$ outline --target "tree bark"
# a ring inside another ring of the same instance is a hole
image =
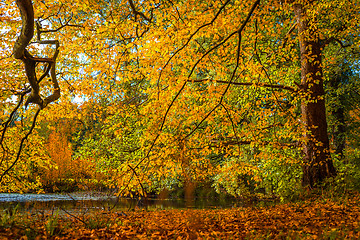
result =
[[[321,44],[319,40],[318,33],[316,26],[316,19],[310,19],[307,15],[306,11],[307,7],[306,3],[304,4],[295,4],[294,9],[298,27],[299,40],[301,57],[301,82],[300,86],[302,91],[302,101],[301,105],[302,121],[305,130],[303,148],[304,159],[303,168],[303,177],[302,181],[303,185],[312,188],[327,178],[335,175],[336,173],[330,154],[329,142],[327,130],[327,126],[325,102],[325,94],[323,86],[323,75],[321,61]]]
[[[22,22],[22,26],[20,35],[14,45],[13,51],[15,59],[22,59],[26,56],[27,52],[26,48],[33,37],[34,33],[34,12],[31,0],[17,0],[16,3],[20,11]]]

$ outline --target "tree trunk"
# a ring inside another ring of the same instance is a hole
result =
[[[325,94],[323,86],[323,77],[321,61],[321,45],[318,36],[318,32],[314,18],[308,18],[306,11],[306,5],[300,4],[295,4],[294,9],[298,27],[299,39],[301,58],[301,82],[300,86],[302,91],[302,101],[301,106],[302,118],[302,122],[305,131],[304,135],[303,152],[304,156],[302,185],[312,188],[327,178],[335,175],[336,171],[333,165],[329,150],[329,142],[327,130],[327,125],[325,103]]]
[[[340,158],[344,159],[345,141],[345,134],[346,130],[345,123],[345,117],[344,108],[340,106],[337,106],[337,109],[332,112],[336,122],[334,128],[333,132],[334,138],[335,154],[337,154]]]
[[[181,165],[183,174],[184,182],[184,195],[185,205],[188,209],[189,208],[195,207],[195,192],[196,184],[192,178],[191,175],[191,165],[190,160],[188,156],[186,156],[186,152],[187,150],[185,145],[185,141],[180,141],[179,145],[180,151],[179,158],[180,156]]]
[[[332,100],[331,111],[330,113],[333,117],[334,121],[332,125],[333,144],[335,148],[335,153],[339,158],[344,159],[344,154],[346,138],[346,121],[345,123],[346,110],[344,106],[346,105],[345,97],[342,93],[338,94],[337,89],[341,88],[344,83],[346,85],[349,79],[347,75],[347,66],[343,63],[338,63],[341,67],[340,70],[333,72],[330,79],[329,83],[330,91],[330,96]]]

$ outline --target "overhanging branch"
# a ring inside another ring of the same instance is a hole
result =
[[[38,43],[43,44],[51,44],[56,46],[54,54],[51,58],[40,58],[32,56],[26,49],[34,35],[34,13],[32,4],[31,0],[16,0],[17,5],[20,11],[21,16],[22,20],[22,27],[20,35],[16,41],[14,45],[13,52],[15,58],[22,60],[25,66],[26,75],[31,87],[31,93],[26,102],[25,105],[26,106],[31,103],[37,104],[41,109],[45,107],[50,103],[56,100],[60,97],[60,89],[56,77],[55,71],[56,59],[59,53],[59,42],[56,40],[48,40],[40,41],[41,28],[40,24],[37,24],[38,30]],[[54,90],[52,94],[44,99],[40,95],[40,87],[39,82],[45,77],[50,69],[50,75]],[[48,63],[50,68],[49,70],[45,70],[44,74],[41,76],[40,81],[37,79],[36,72],[36,63],[40,62]]]
[[[221,80],[216,80],[202,79],[199,79],[195,80],[189,80],[186,82],[214,82],[224,84],[228,84],[236,86],[249,86],[260,87],[271,88],[287,90],[295,92],[297,91],[295,88],[288,86],[273,84],[258,83],[246,82],[232,82]]]
[[[56,40],[48,40],[40,41],[41,30],[38,29],[38,44],[48,44],[55,45],[55,51],[52,57],[48,58],[41,58],[32,56],[27,49],[30,42],[34,35],[34,12],[32,2],[31,0],[16,0],[16,3],[20,12],[22,23],[21,32],[14,45],[13,50],[14,58],[20,60],[24,63],[27,80],[31,87],[26,88],[21,92],[13,94],[20,96],[19,101],[10,114],[9,118],[3,125],[0,136],[0,143],[2,151],[4,155],[0,162],[0,166],[2,166],[2,172],[0,175],[0,184],[6,175],[9,175],[10,172],[20,159],[20,157],[26,141],[35,127],[37,118],[41,110],[46,107],[46,106],[60,97],[60,90],[55,71],[56,60],[59,53],[59,42]],[[24,137],[21,138],[20,143],[13,160],[4,166],[5,156],[8,151],[4,148],[5,135],[10,124],[16,113],[23,103],[25,95],[30,94],[25,103],[26,108],[28,104],[32,103],[36,104],[38,108],[34,115],[30,129],[27,132]],[[40,95],[40,82],[49,74],[53,85],[53,93],[49,96],[43,99]],[[40,78],[38,80],[36,73],[36,68],[39,62],[47,64]],[[41,28],[39,24],[38,23],[38,28]]]

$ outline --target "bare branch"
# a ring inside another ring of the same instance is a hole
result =
[[[28,132],[21,140],[20,145],[17,152],[16,157],[12,164],[1,174],[0,179],[0,183],[1,183],[5,175],[7,175],[9,171],[13,168],[18,161],[19,161],[20,157],[24,144],[24,143],[30,135],[35,127],[36,123],[36,120],[41,110],[41,109],[39,106],[33,118],[32,124]]]
[[[143,194],[142,194],[145,199],[146,202],[147,200],[147,195],[144,187],[143,186],[142,182],[139,176],[134,168],[129,165],[128,166],[132,171],[136,177],[140,186],[142,190]]]
[[[43,30],[40,22],[38,21],[36,21],[37,33],[37,40],[40,41],[41,41],[41,34],[44,33],[52,33],[60,31],[62,28],[67,27],[73,27],[84,28],[84,26],[75,24],[69,24],[70,20],[71,22],[71,17],[69,20],[67,20],[65,24],[61,24],[58,28],[54,29]]]
[[[214,110],[220,106],[221,106],[223,99],[234,79],[238,68],[239,67],[240,57],[241,37],[242,32],[246,25],[249,21],[252,14],[256,7],[260,2],[260,0],[257,0],[253,5],[248,14],[247,17],[241,26],[237,31],[232,34],[229,35],[221,44],[225,43],[232,35],[237,34],[238,34],[238,41],[237,50],[236,65],[232,73],[230,80],[227,84],[228,84],[219,101],[217,105],[209,112],[206,115],[195,127],[190,133],[186,135],[184,139],[188,137],[194,133],[200,126],[210,115]],[[198,60],[195,64],[193,68],[188,77],[189,79],[196,66],[204,56],[208,54],[211,51],[221,45],[218,44],[203,55],[203,57]],[[184,85],[188,82],[185,82],[184,84]],[[165,117],[164,120],[165,122]]]
[[[168,60],[162,68],[159,74],[158,81],[157,79],[158,92],[158,96],[159,98],[160,86],[160,80],[162,75],[163,69],[165,69],[172,59],[189,44],[192,39],[201,29],[205,27],[213,24],[220,14],[225,7],[230,1],[231,0],[227,0],[220,8],[213,18],[210,22],[203,25],[197,28],[190,36],[184,45],[177,50],[175,52]]]
[[[16,3],[20,11],[22,22],[21,32],[14,45],[13,50],[13,54],[15,58],[20,60],[24,63],[26,76],[31,88],[25,88],[25,90],[15,94],[20,96],[19,102],[11,112],[9,118],[5,123],[1,133],[0,143],[5,155],[6,151],[3,144],[6,132],[9,126],[9,123],[13,120],[14,116],[24,101],[24,96],[29,93],[31,93],[25,103],[25,109],[29,103],[33,103],[39,106],[35,114],[30,129],[21,140],[14,160],[0,176],[0,184],[6,174],[7,175],[20,159],[21,153],[25,143],[35,127],[37,118],[41,110],[50,103],[56,100],[60,97],[60,89],[56,77],[55,69],[56,59],[59,53],[59,42],[56,40],[48,40],[40,41],[40,24],[37,24],[39,33],[38,38],[38,43],[43,44],[52,44],[56,46],[54,54],[51,58],[40,58],[32,56],[26,49],[34,35],[34,12],[31,0],[16,0]],[[44,99],[40,95],[40,87],[39,83],[49,74],[53,85],[54,90],[52,94]],[[48,63],[38,81],[36,74],[36,68],[39,62]],[[4,160],[4,156],[1,161],[1,164]]]
[[[295,28],[296,30],[297,23],[294,23],[287,33],[286,33],[284,41],[282,45],[282,49],[283,48],[285,47],[287,42],[290,37],[290,35],[294,30]]]
[[[3,145],[3,142],[6,131],[8,127],[8,126],[13,119],[17,111],[23,102],[25,94],[29,93],[27,92],[22,92],[24,93],[20,95],[20,98],[17,105],[15,107],[10,114],[9,118],[8,119],[4,124],[3,122],[4,127],[2,131],[1,137],[0,140],[0,144]]]
[[[135,6],[133,0],[128,0],[130,6],[135,16],[135,19],[137,15],[139,15],[145,20],[149,22],[152,22],[150,21],[152,20],[147,17],[141,12],[137,11]]]
[[[227,91],[236,74],[237,69],[239,65],[240,51],[241,39],[241,35],[243,30],[250,19],[250,18],[257,6],[260,2],[260,0],[256,0],[252,6],[246,18],[243,23],[238,30],[234,32],[229,35],[221,42],[217,44],[205,53],[193,66],[188,76],[188,80],[184,82],[184,83],[171,102],[166,111],[159,129],[159,133],[157,134],[150,147],[146,155],[134,168],[138,167],[144,160],[148,158],[154,146],[162,131],[167,118],[168,114],[174,103],[182,92],[193,73],[196,67],[203,59],[203,58],[216,49],[220,46],[227,42],[230,38],[236,34],[239,36],[238,42],[237,53],[236,65],[233,71],[230,81],[219,102],[196,126],[184,139],[188,137],[199,128],[199,127],[215,109],[221,105],[223,98]],[[225,6],[229,1],[227,1],[218,12],[216,16],[217,17]],[[185,45],[180,49],[182,49],[187,45]],[[197,29],[198,32],[201,29]],[[191,37],[195,35],[194,33]],[[188,44],[190,40],[186,43]],[[179,52],[178,50],[175,54]],[[213,21],[215,21],[215,17]]]
[[[239,142],[240,141],[236,130],[234,122],[230,114],[230,113],[223,103],[221,103],[221,105],[225,110],[230,121],[231,121],[232,127],[236,140],[237,141]],[[238,145],[238,148],[240,154],[240,145]]]
[[[208,81],[213,82],[225,84],[230,84],[236,86],[249,86],[260,87],[271,88],[287,90],[294,92],[298,91],[295,88],[287,86],[274,84],[268,84],[252,82],[232,82],[220,80],[198,79],[199,80],[197,80],[188,80],[188,82],[210,82]]]
[[[56,46],[55,52],[52,58],[41,58],[33,57],[26,49],[32,38],[34,33],[34,15],[31,0],[17,0],[17,4],[20,10],[22,18],[22,28],[21,33],[14,46],[13,52],[16,59],[21,59],[24,63],[27,77],[32,89],[31,94],[24,105],[26,106],[30,103],[34,103],[38,105],[42,108],[46,107],[50,103],[56,100],[60,97],[60,89],[56,78],[55,69],[56,59],[58,55],[59,51],[59,42],[56,40],[46,40],[40,41],[41,25],[37,22],[38,34],[38,43],[43,44],[52,44]],[[40,95],[40,89],[39,82],[47,75],[50,70],[50,75],[53,85],[54,90],[52,94],[43,100]],[[49,64],[49,67],[45,69],[44,73],[40,78],[40,80],[37,80],[36,73],[36,62],[45,62]]]
[[[340,40],[336,38],[333,37],[329,39],[326,43],[327,44],[331,42],[335,42],[334,41],[338,43],[341,47],[341,48],[345,48],[344,49],[351,46],[351,45],[350,43],[346,44],[345,44]]]
[[[269,141],[260,141],[262,142],[247,140],[239,141],[233,140],[235,141],[222,142],[221,145],[223,146],[240,145],[244,145],[257,144],[263,146],[269,145],[271,144],[277,146],[295,148],[293,147],[298,147],[300,144],[297,142],[288,143],[284,143]],[[212,147],[216,147],[214,146],[209,146]]]
[[[22,27],[20,35],[16,41],[14,45],[13,51],[15,59],[23,59],[25,56],[25,52],[27,52],[26,48],[31,40],[34,34],[34,13],[32,5],[31,0],[16,0],[17,5],[20,11],[20,12],[22,19]]]

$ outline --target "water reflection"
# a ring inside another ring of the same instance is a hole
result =
[[[79,193],[75,194],[69,194],[65,195],[61,194],[42,194],[38,195],[34,194],[0,194],[0,209],[2,210],[14,207],[19,204],[19,211],[26,211],[51,210],[60,208],[69,211],[85,211],[89,209],[101,209],[105,210],[113,208],[120,210],[129,210],[139,208],[160,209],[164,209],[199,208],[201,209],[206,208],[228,208],[238,204],[235,199],[192,199],[191,201],[182,199],[155,199],[151,198],[146,201],[142,199],[119,198],[118,200],[115,196],[102,195],[93,195],[86,193]]]

